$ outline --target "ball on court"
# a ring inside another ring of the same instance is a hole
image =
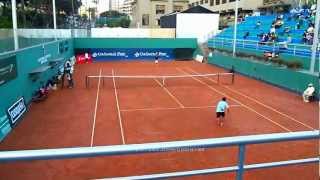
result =
[[[155,60],[156,65],[158,62],[158,60]]]

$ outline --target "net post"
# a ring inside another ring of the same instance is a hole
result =
[[[233,71],[232,76],[232,84],[234,84],[234,80],[235,76]]]
[[[87,89],[89,85],[89,80],[88,75],[86,75],[85,80],[85,85]]]
[[[102,82],[104,88],[105,82],[105,78],[106,77],[102,76]],[[100,78],[101,78],[101,77],[100,76]]]
[[[217,83],[220,84],[220,73],[218,73],[217,76]]]
[[[165,77],[163,75],[162,80],[162,85],[164,88],[165,84]]]

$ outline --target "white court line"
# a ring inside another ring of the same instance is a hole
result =
[[[291,120],[308,128],[312,130],[317,130],[308,125],[299,121],[296,119],[290,116],[275,109],[270,106],[267,105],[259,101],[258,100],[248,96],[244,94],[234,90],[231,88],[227,86],[221,85],[223,87],[235,93],[253,101],[262,106],[279,114]],[[199,74],[195,71],[188,67],[188,68],[191,72]],[[206,78],[209,80],[213,82],[217,82],[215,81],[210,78]]]
[[[181,107],[165,108],[146,108],[130,109],[124,109],[120,111],[125,112],[143,111],[151,111],[166,110],[172,110],[187,109],[201,109],[214,108],[217,106],[199,106],[197,107]],[[241,105],[230,105],[230,107],[241,107]]]
[[[99,98],[100,84],[101,78],[99,78],[98,81],[98,85],[96,97],[95,108],[94,113],[93,124],[92,128],[91,139],[90,145],[92,148],[93,144],[95,129],[96,119],[98,104]],[[102,69],[100,69],[100,74],[99,72],[100,76],[102,72]]]
[[[113,82],[115,93],[116,102],[117,106],[118,116],[120,127],[121,132],[122,144],[126,144],[125,141],[123,128],[120,109],[119,105],[118,96],[118,95],[116,86],[114,74],[114,70],[112,69]]]
[[[153,79],[161,86],[159,87],[163,87],[163,88],[167,93],[167,95],[168,93],[171,98],[172,96],[172,100],[173,98],[175,102],[182,108],[184,108],[184,106],[171,92],[165,87],[156,79]]]
[[[234,98],[231,97],[224,93],[219,91],[206,83],[196,78],[192,77],[193,79],[206,86],[212,90],[236,102],[242,106],[253,112],[254,112],[260,116],[266,119],[276,125],[289,132],[293,132],[292,131],[278,123],[263,115],[246,105],[242,103]],[[179,68],[176,69],[184,73],[188,73],[184,71]]]

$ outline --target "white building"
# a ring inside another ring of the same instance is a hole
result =
[[[120,4],[120,12],[123,13],[127,14],[130,18],[131,20],[132,18],[132,5],[134,1],[135,0],[124,0],[122,4],[121,6]]]
[[[235,5],[235,1],[237,0],[189,0],[189,4],[191,7],[195,6],[200,5],[215,12],[221,12],[234,11]],[[263,5],[263,1],[265,0],[239,0],[238,4],[238,8],[244,10],[255,10],[259,7]]]
[[[132,5],[132,26],[134,27],[151,28],[159,28],[160,22],[160,17],[166,14],[174,12],[179,12],[187,9],[188,7],[188,0],[133,0]]]

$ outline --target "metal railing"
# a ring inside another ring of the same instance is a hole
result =
[[[198,170],[147,175],[143,176],[120,177],[117,179],[151,179],[168,178],[189,176],[210,174],[226,172],[236,172],[237,174],[236,179],[239,180],[243,179],[243,172],[248,170],[275,167],[311,163],[319,163],[319,157],[283,161],[244,165],[246,145],[276,142],[315,139],[320,139],[320,130],[315,131],[307,131],[284,133],[263,134],[257,135],[242,136],[207,139],[191,140],[154,143],[123,145],[104,146],[71,148],[51,149],[34,150],[4,151],[0,152],[0,163],[17,161],[38,160],[76,158],[121,155],[163,152],[171,152],[169,151],[181,152],[190,151],[198,149],[237,146],[239,147],[238,156],[238,164],[235,166]]]
[[[312,51],[312,46],[310,45],[298,44],[290,43],[289,45],[288,43],[286,48],[284,48],[284,43],[278,42],[274,43],[270,42],[264,42],[264,43],[257,41],[251,40],[237,39],[236,43],[236,47],[251,50],[249,49],[261,51],[272,50],[276,50],[281,51],[282,54],[286,54],[295,56],[304,57],[311,57]],[[220,47],[232,47],[233,45],[233,39],[229,38],[218,38],[217,37],[210,39],[208,42],[208,46],[211,47],[215,48],[219,46]],[[317,57],[319,57],[320,59],[320,53],[318,49],[317,53]]]

